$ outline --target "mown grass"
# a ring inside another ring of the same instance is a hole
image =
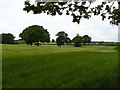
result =
[[[115,48],[117,48],[114,46],[86,46],[78,47],[68,46],[66,45],[62,47],[58,47],[53,45],[45,45],[37,47],[33,47],[25,45],[3,45],[3,68],[3,88],[113,88],[118,87],[117,76],[118,78],[118,71],[117,73],[118,67],[118,54]]]

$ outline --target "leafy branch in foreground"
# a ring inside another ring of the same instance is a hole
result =
[[[32,4],[28,1],[25,2],[25,8],[24,6],[23,10],[28,12],[33,11],[33,14],[37,14],[46,13],[47,15],[51,15],[54,16],[58,14],[58,15],[62,15],[65,11],[66,15],[71,15],[73,18],[73,22],[77,22],[79,24],[81,19],[83,18],[88,19],[93,15],[96,16],[96,15],[100,15],[102,18],[103,21],[105,18],[110,19],[110,23],[116,25],[120,22],[120,1],[113,1],[113,2],[103,1],[100,5],[96,5],[95,7],[90,6],[94,3],[93,2],[83,1],[85,2],[81,1],[73,2],[72,1],[66,2],[36,2],[33,4]],[[114,4],[116,3],[115,2],[117,2],[118,6]]]

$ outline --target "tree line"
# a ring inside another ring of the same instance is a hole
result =
[[[47,29],[44,29],[43,26],[35,25],[31,25],[33,26],[30,26],[24,29],[19,35],[19,37],[23,40],[24,40],[27,45],[31,45],[32,46],[35,42],[35,45],[39,46],[41,42],[43,43],[47,42],[48,44],[50,41],[50,35]],[[84,42],[84,46],[86,43],[90,43],[91,41],[91,37],[90,37],[87,35],[81,36],[78,34],[72,39],[69,38],[67,33],[63,31],[61,31],[57,33],[56,36],[57,36],[56,40],[52,39],[52,42],[56,42],[57,45],[61,47],[61,45],[64,45],[66,43],[68,45],[72,43],[74,43],[75,48],[76,47],[80,47],[82,42],[83,44]],[[10,33],[2,33],[1,35],[0,33],[0,38],[2,38],[2,42],[0,42],[0,43],[5,44],[13,44],[14,42],[14,40],[15,36]]]

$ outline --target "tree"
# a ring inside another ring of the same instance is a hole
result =
[[[57,45],[60,46],[65,44],[63,43],[66,43],[68,38],[68,34],[63,31],[61,31],[57,33],[56,36],[58,36],[56,40]]]
[[[67,38],[68,34],[63,31],[61,31],[57,33],[56,36],[60,37]]]
[[[45,33],[45,37],[43,42],[45,42],[49,43],[50,41],[50,35],[48,31],[47,30],[46,28]]]
[[[71,39],[68,37],[66,37],[65,42],[67,45],[71,43]]]
[[[36,42],[36,45],[39,46],[39,42],[50,42],[50,35],[48,31],[46,30],[48,29],[44,29],[43,26],[34,25],[30,26],[23,30],[22,34],[21,32],[19,36],[28,44],[31,44],[32,47],[32,43],[35,42]]]
[[[13,34],[9,33],[3,33],[1,34],[0,35],[1,40],[2,38],[2,42],[0,43],[5,44],[13,44],[14,42],[14,38],[15,38]]]
[[[89,35],[84,35],[82,40],[83,40],[84,45],[86,45],[87,42],[89,44],[91,41],[91,37],[87,36]]]
[[[53,40],[52,38],[52,42],[55,42],[54,38]]]
[[[64,42],[63,37],[57,37],[56,40],[57,45],[61,47],[61,45],[64,45]]]
[[[80,37],[79,34],[77,34],[77,36],[72,39],[73,42],[75,47],[81,47],[82,39],[81,35]]]
[[[74,0],[74,3],[73,0],[63,0],[63,2],[59,2],[60,1],[62,0],[57,0],[58,2],[48,2],[52,0],[47,0],[47,3],[46,0],[42,0],[45,2],[40,2],[40,0],[39,1],[38,3],[37,0],[36,1],[36,3],[32,4],[29,1],[25,1],[25,8],[24,6],[23,10],[28,12],[33,11],[34,14],[47,13],[45,14],[54,16],[58,14],[58,15],[62,15],[64,11],[66,14],[67,15],[71,15],[73,18],[73,22],[77,22],[79,24],[81,19],[83,18],[88,19],[93,15],[96,16],[96,15],[100,15],[102,18],[103,21],[106,18],[110,19],[110,23],[116,25],[120,22],[120,1],[118,0],[112,0],[112,2],[109,1],[111,0],[106,0],[105,2],[105,0],[100,4],[93,7],[94,6],[91,6],[95,0]],[[118,6],[114,3],[117,2]],[[67,2],[64,2],[65,1]]]

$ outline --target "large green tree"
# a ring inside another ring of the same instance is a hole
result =
[[[87,36],[89,35],[84,35],[82,38],[82,40],[85,46],[86,42],[87,43],[89,44],[91,41],[91,37]]]
[[[103,0],[103,2],[98,5],[94,6],[93,5],[92,6],[93,2],[91,2],[96,0],[63,0],[63,2],[59,2],[60,1],[62,0],[55,0],[58,1],[58,2],[49,2],[52,0],[47,0],[47,3],[46,1],[45,3],[46,0],[42,0],[43,2],[40,2],[41,0],[37,0],[35,1],[37,2],[33,4],[32,4],[28,1],[25,2],[25,7],[22,9],[28,12],[33,11],[34,14],[47,13],[45,14],[54,16],[58,14],[58,15],[62,15],[64,11],[66,14],[67,15],[71,15],[73,18],[73,22],[77,22],[79,24],[81,19],[84,18],[89,19],[91,16],[96,15],[94,16],[99,15],[103,18],[101,19],[104,20],[106,18],[110,19],[110,23],[116,25],[120,22],[120,0],[112,0],[112,2],[109,1],[111,0]],[[115,4],[116,2],[117,4],[117,5]],[[38,2],[36,1],[38,1],[40,1]],[[65,1],[67,2],[64,2]]]
[[[32,43],[35,42],[36,42],[37,46],[39,46],[39,42],[50,42],[50,35],[48,31],[46,30],[48,29],[44,29],[43,26],[34,25],[30,26],[23,30],[22,34],[21,32],[19,36],[28,44],[31,44],[32,47]]]
[[[56,42],[58,46],[64,45],[64,43],[67,43],[68,39],[68,34],[63,31],[61,31],[56,34],[57,38],[56,37]]]
[[[2,33],[1,35],[0,33],[0,37],[2,40],[1,39],[2,43],[1,41],[0,43],[5,44],[13,44],[14,42],[14,38],[15,38],[13,34],[9,33]]]
[[[65,42],[68,46],[71,42],[71,39],[68,37],[66,37]]]
[[[80,37],[79,34],[76,35],[78,36],[76,36],[72,39],[72,43],[73,42],[75,47],[81,47],[82,39],[81,35]]]
[[[64,42],[63,37],[57,37],[56,40],[57,45],[61,47],[61,45],[64,45]]]

